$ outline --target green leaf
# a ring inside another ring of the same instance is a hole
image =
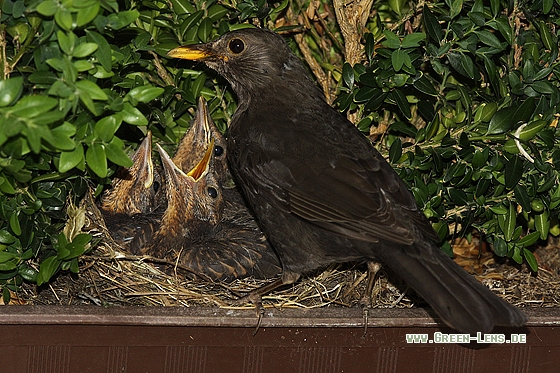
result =
[[[10,217],[9,221],[11,230],[16,236],[20,236],[22,232],[18,216],[19,214],[15,212],[10,216]]]
[[[413,84],[415,88],[419,90],[420,92],[433,96],[438,96],[439,93],[433,85],[424,74],[421,77],[415,80]]]
[[[55,1],[49,0],[45,1],[41,1],[37,7],[37,12],[42,15],[45,16],[49,17],[53,16],[56,12],[58,8],[58,4]]]
[[[401,46],[401,42],[399,37],[393,32],[389,30],[386,30],[382,33],[386,36],[386,40],[382,42],[383,43],[381,44],[390,49],[399,49]]]
[[[371,61],[372,58],[375,51],[375,42],[374,35],[370,32],[369,32],[365,34],[365,50],[367,58]]]
[[[447,3],[450,8],[451,12],[450,13],[450,17],[453,18],[461,13],[462,8],[463,4],[463,0],[446,0],[446,5]]]
[[[459,73],[471,79],[475,80],[475,69],[474,64],[471,58],[462,53],[451,52],[447,54],[447,56],[449,61],[452,67]]]
[[[201,20],[204,15],[204,10],[200,10],[196,12],[191,14],[186,18],[183,21],[180,27],[181,35],[184,37],[187,31],[188,31],[192,28]]]
[[[38,272],[35,270],[31,268],[22,266],[18,270],[18,274],[25,280],[33,283],[37,282]]]
[[[77,13],[76,22],[77,26],[80,27],[84,26],[88,24],[95,19],[95,17],[99,14],[100,6],[99,2],[92,3],[92,5],[79,9]]]
[[[0,273],[2,272],[6,273],[7,272],[12,271],[17,268],[17,259],[12,259],[12,260],[2,263],[0,263]],[[8,288],[4,288],[5,291]]]
[[[553,39],[552,33],[549,26],[543,21],[541,20],[539,25],[540,31],[541,40],[543,44],[547,50],[552,50],[555,46],[554,37]]]
[[[449,188],[448,190],[449,196],[452,202],[458,206],[462,206],[466,205],[470,201],[469,200],[466,193],[461,189],[453,188]]]
[[[365,102],[371,98],[372,96],[378,89],[374,88],[366,87],[362,87],[364,88],[360,88],[357,90],[354,98],[355,102],[360,103]]]
[[[553,88],[553,87],[549,82],[545,81],[537,81],[529,85],[537,92],[543,94],[549,94],[549,95],[553,94],[557,92],[557,89]]]
[[[475,169],[479,169],[486,165],[487,160],[488,160],[490,148],[488,147],[487,147],[482,150],[476,150],[473,156],[472,167]]]
[[[424,5],[423,10],[423,19],[426,30],[429,37],[440,44],[443,39],[443,31],[437,19],[431,11],[427,5]]]
[[[500,17],[496,19],[496,27],[501,34],[508,43],[511,46],[514,40],[513,38],[514,34],[513,28],[505,17]]]
[[[208,17],[212,19],[212,21],[216,22],[220,20],[227,15],[230,11],[229,9],[224,6],[220,4],[214,4],[208,8]],[[274,9],[273,12],[280,12],[285,9],[288,5],[288,1],[284,0],[282,4]],[[273,13],[271,13],[270,15],[271,19],[273,17]]]
[[[522,122],[527,122],[532,118],[536,108],[535,98],[527,98],[522,104],[517,107],[519,108],[515,111],[514,118],[517,123]]]
[[[52,256],[45,259],[40,265],[39,272],[37,278],[37,285],[41,286],[43,284],[48,282],[51,278],[58,270],[60,266],[61,262],[56,256]]]
[[[493,17],[497,16],[500,10],[500,0],[490,0],[490,5],[492,13]]]
[[[172,8],[175,14],[180,15],[191,13],[192,13],[193,6],[190,2],[190,0],[171,0]]]
[[[391,60],[393,68],[396,72],[400,71],[405,61],[406,56],[406,52],[400,49],[397,49],[392,52],[391,56]]]
[[[82,144],[78,143],[73,151],[64,151],[60,153],[60,159],[58,165],[58,169],[61,174],[67,172],[81,163],[84,159],[84,152]]]
[[[515,116],[516,112],[518,108],[514,106],[498,110],[494,115],[490,121],[488,128],[487,135],[500,134],[508,131],[512,129],[517,120]]]
[[[87,149],[86,154],[86,162],[87,164],[95,174],[102,178],[107,177],[107,159],[104,145],[98,143],[94,143]]]
[[[550,225],[549,215],[547,210],[544,211],[544,212],[540,214],[536,214],[534,218],[535,227],[536,231],[538,231],[540,235],[540,239],[545,240],[547,239],[549,231]]]
[[[397,164],[402,155],[402,143],[401,139],[397,137],[393,142],[390,147],[389,152],[389,159],[392,164]]]
[[[524,162],[521,157],[517,156],[518,155],[513,155],[511,159],[506,163],[505,168],[505,184],[506,188],[511,189],[516,186],[523,175]]]
[[[73,56],[77,58],[83,58],[88,56],[93,53],[98,49],[98,45],[94,43],[83,43],[79,44],[75,47],[73,52]]]
[[[146,117],[136,108],[126,101],[123,106],[123,110],[118,113],[122,116],[122,120],[127,123],[134,125],[140,126],[147,125],[148,121]]]
[[[26,96],[17,102],[18,103],[8,110],[13,114],[29,119],[34,118],[49,111],[55,107],[59,102],[55,99],[50,97],[37,95],[30,96]]]
[[[493,244],[493,250],[498,256],[502,257],[506,256],[508,252],[507,243],[502,239],[498,237],[495,237]]]
[[[16,240],[16,238],[5,228],[1,229],[0,230],[0,243],[2,244],[6,244],[8,245],[14,243]]]
[[[420,42],[425,40],[426,36],[424,33],[419,32],[415,32],[405,36],[402,41],[401,46],[403,48],[409,48],[418,47],[420,44]]]
[[[92,31],[86,30],[87,40],[96,44],[98,47],[94,54],[100,62],[102,67],[107,71],[111,71],[112,67],[112,52],[110,46],[105,37],[97,33]]]
[[[524,257],[528,264],[531,268],[533,272],[537,272],[538,270],[538,264],[536,259],[532,252],[527,249],[523,249],[523,253]]]
[[[71,12],[65,8],[60,7],[62,8],[58,8],[54,16],[55,20],[59,27],[63,29],[68,31],[72,29],[72,22],[73,24],[72,16]]]
[[[111,142],[105,145],[105,149],[107,157],[109,160],[117,165],[128,168],[132,166],[132,161],[123,150],[124,145],[122,141],[116,137],[114,137]]]
[[[468,13],[468,18],[476,25],[481,27],[485,25],[485,14],[482,12],[478,12],[472,11]]]
[[[508,246],[508,252],[509,256],[517,263],[520,264],[524,261],[523,260],[521,256],[521,251],[519,247],[510,243]]]
[[[164,89],[160,87],[155,87],[147,85],[145,86],[141,86],[133,88],[126,96],[131,98],[136,101],[145,103],[151,101],[161,95],[164,91]]]
[[[507,214],[499,215],[497,217],[500,228],[504,235],[506,241],[511,241],[514,233],[516,222],[516,216],[514,204],[510,202]]]
[[[396,89],[391,92],[392,96],[392,97],[403,114],[407,119],[411,119],[412,116],[410,106],[408,102],[406,97],[403,92],[397,89]]]
[[[65,54],[70,55],[71,55],[77,41],[77,37],[76,36],[73,32],[64,32],[59,30],[57,33],[58,45],[59,43],[60,48]]]
[[[104,142],[110,142],[113,137],[115,133],[121,125],[121,117],[117,115],[112,115],[103,118],[98,121],[95,125],[94,130],[94,135],[99,139]]]
[[[528,247],[536,243],[540,236],[540,232],[535,231],[519,239],[520,240],[516,242],[524,247]]]
[[[95,67],[91,62],[84,60],[78,60],[73,62],[74,67],[75,67],[78,72],[82,72],[94,69]]]
[[[385,100],[388,96],[388,92],[384,92],[380,89],[375,89],[374,93],[373,91],[371,97],[365,106],[367,110],[373,111],[377,110],[380,106]]]
[[[82,245],[77,245],[73,242],[67,245],[64,257],[62,258],[59,257],[59,259],[64,259],[62,260],[67,261],[76,258],[81,255],[85,252],[85,247]]]
[[[523,210],[528,212],[531,211],[531,201],[529,196],[528,195],[526,188],[526,187],[521,186],[519,183],[515,185],[514,190],[514,194],[517,202],[523,209]]]
[[[200,93],[202,90],[206,81],[206,75],[204,74],[200,74],[192,83],[191,87],[191,91],[194,97],[196,97],[200,96]]]
[[[77,87],[79,92],[85,92],[94,100],[107,100],[108,96],[101,89],[97,84],[91,81],[87,80],[81,80],[75,83]]]
[[[114,30],[118,30],[123,28],[129,25],[135,21],[139,17],[140,13],[136,10],[131,10],[129,11],[124,11],[117,13],[111,13],[107,18],[107,27],[111,28]]]
[[[211,19],[206,17],[201,22],[199,26],[197,31],[197,35],[201,41],[206,42],[207,42],[209,38],[212,31],[213,23]]]
[[[91,241],[92,237],[90,234],[80,233],[81,234],[77,234],[72,240],[72,243],[78,246],[82,246],[82,247],[89,243]]]
[[[45,140],[51,144],[55,149],[62,150],[73,150],[75,146],[74,139],[73,141],[72,137],[76,132],[76,127],[68,122],[64,122],[64,123],[52,129],[49,136],[45,136]]]
[[[8,106],[15,102],[20,96],[22,92],[23,88],[23,78],[20,76],[4,80],[0,80],[0,108]]]
[[[10,252],[0,251],[0,263],[5,263],[12,260],[16,258],[16,255]]]
[[[347,87],[352,88],[354,84],[354,71],[352,67],[348,62],[344,63],[342,71],[343,79]]]
[[[396,13],[400,15],[402,14],[403,8],[405,4],[405,0],[389,0],[388,3],[391,9],[392,10]]]
[[[489,46],[498,49],[496,50],[501,50],[503,49],[501,44],[498,38],[492,33],[488,31],[484,30],[479,30],[481,31],[475,31],[475,33],[478,37],[481,42]]]
[[[68,269],[73,273],[79,273],[79,269],[78,258],[75,258],[70,261],[70,265]]]
[[[520,140],[527,141],[531,140],[549,125],[547,121],[540,119],[527,124],[522,128],[516,132],[516,134]]]

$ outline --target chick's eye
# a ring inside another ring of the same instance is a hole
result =
[[[218,195],[218,193],[216,189],[212,187],[208,187],[207,191],[209,196],[212,198],[216,198]]]
[[[234,54],[238,54],[242,52],[245,48],[245,46],[244,42],[240,39],[232,39],[229,43],[229,48]]]
[[[223,155],[224,151],[223,147],[219,146],[215,146],[214,151],[214,155],[218,157]]]

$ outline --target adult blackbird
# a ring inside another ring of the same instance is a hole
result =
[[[449,326],[463,332],[489,332],[495,325],[518,326],[525,324],[526,318],[522,312],[498,297],[457,265],[434,244],[436,236],[430,224],[418,208],[412,195],[398,175],[354,125],[327,104],[322,94],[309,77],[304,65],[291,51],[281,37],[270,31],[258,29],[245,29],[230,32],[209,43],[179,47],[168,52],[171,57],[202,61],[227,79],[238,97],[238,108],[229,126],[228,157],[233,175],[277,252],[283,265],[282,282],[288,284],[297,281],[301,275],[334,262],[364,260],[370,263],[379,259],[400,276],[428,302]]]
[[[227,219],[222,218],[224,201],[221,187],[214,171],[214,143],[212,140],[203,158],[187,175],[175,164],[162,147],[158,146],[163,164],[167,207],[161,219],[161,225],[150,242],[141,251],[142,253],[179,262],[182,266],[190,269],[195,273],[204,275],[214,280],[230,280],[251,276],[258,278],[269,278],[279,274],[281,270],[279,261],[275,253],[268,245],[263,235],[254,234],[256,226],[247,220],[251,216],[243,215]]]

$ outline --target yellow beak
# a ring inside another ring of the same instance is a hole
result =
[[[202,50],[198,45],[190,45],[188,46],[180,46],[175,48],[171,50],[167,53],[170,57],[183,59],[197,61],[203,60],[213,55],[207,51]]]

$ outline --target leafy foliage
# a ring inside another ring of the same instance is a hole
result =
[[[89,235],[63,233],[69,205],[78,202],[90,184],[100,193],[118,167],[131,165],[127,155],[150,129],[162,144],[176,144],[190,123],[198,95],[208,99],[213,118],[224,131],[236,107],[236,100],[224,80],[201,65],[166,59],[166,52],[179,44],[205,42],[228,30],[258,25],[303,36],[289,41],[295,52],[305,58],[327,92],[336,92],[335,107],[350,116],[396,167],[444,242],[453,236],[472,234],[473,229],[484,235],[498,255],[526,261],[536,271],[536,262],[529,248],[538,241],[559,233],[560,186],[558,179],[560,152],[556,139],[559,101],[558,34],[560,4],[552,1],[514,3],[496,0],[424,2],[420,5],[397,0],[377,1],[365,26],[362,64],[344,64],[344,42],[330,3],[247,0],[236,2],[181,0],[139,2],[106,0],[0,0],[0,286],[6,301],[23,281],[46,283],[60,270],[79,271],[79,257],[93,246]]]
[[[510,9],[497,0],[485,4],[479,0],[472,2],[448,1],[444,4],[425,4],[421,9],[421,21],[413,34],[384,30],[381,45],[368,63],[354,66],[354,84],[348,85],[338,99],[341,110],[362,109],[362,116],[380,124],[391,118],[387,136],[381,147],[388,147],[389,159],[400,171],[400,175],[409,183],[418,203],[433,222],[442,240],[450,235],[471,235],[473,227],[483,234],[499,256],[508,256],[521,263],[525,258],[533,270],[537,270],[536,262],[529,248],[538,241],[560,233],[558,221],[560,189],[558,182],[559,150],[556,140],[560,95],[557,36],[552,31],[557,28],[558,4],[522,4]]]

